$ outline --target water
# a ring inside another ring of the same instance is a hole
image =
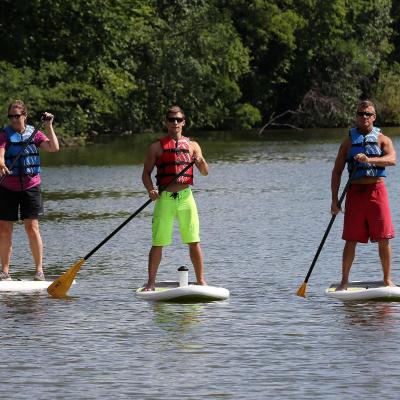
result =
[[[262,399],[269,398],[326,399],[374,398],[397,399],[400,373],[398,345],[400,338],[400,303],[343,303],[326,298],[323,291],[330,283],[339,279],[342,242],[340,238],[343,216],[337,218],[309,282],[307,300],[294,295],[303,281],[330,219],[330,175],[340,140],[338,136],[303,138],[293,141],[274,139],[270,141],[237,140],[226,142],[201,138],[200,142],[210,163],[210,176],[196,176],[195,195],[200,213],[206,277],[209,283],[230,289],[231,297],[228,301],[203,304],[153,304],[135,299],[133,290],[145,281],[148,250],[150,246],[152,205],[147,208],[84,264],[68,300],[55,300],[44,294],[0,294],[1,334],[0,399],[91,399],[106,398],[163,399]],[[72,150],[45,156],[44,183],[46,216],[41,225],[45,248],[46,273],[58,275],[86,254],[147,200],[140,180],[145,147],[126,138],[123,142]],[[379,279],[381,275],[376,245],[359,245],[352,273],[352,279]],[[176,269],[181,265],[190,265],[186,247],[181,244],[176,229],[173,246],[166,248],[158,276],[160,280],[176,279]],[[22,225],[15,227],[12,273],[19,277],[33,275],[33,268]],[[398,168],[391,168],[387,182],[395,226],[400,230],[400,216],[398,212],[400,175]],[[393,239],[393,273],[395,281],[399,282],[399,241]]]

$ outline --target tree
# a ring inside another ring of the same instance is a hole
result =
[[[296,59],[299,64],[306,63],[298,68],[303,71],[309,71],[305,78],[309,81],[308,88],[298,92],[298,98],[302,98],[300,105],[302,123],[306,126],[341,126],[350,124],[354,114],[354,109],[358,99],[372,96],[372,86],[377,75],[381,64],[390,53],[391,47],[389,42],[391,33],[390,0],[379,0],[372,2],[368,0],[360,0],[349,2],[342,0],[335,0],[327,2],[321,0],[316,2],[316,8],[305,8],[306,13],[305,18],[308,22],[306,29],[300,37],[298,52]],[[294,85],[299,76],[293,75],[290,83]]]

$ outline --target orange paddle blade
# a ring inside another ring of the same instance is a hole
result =
[[[306,295],[307,283],[305,282],[303,282],[303,283],[299,288],[296,293],[298,295],[296,296],[304,297],[305,299]]]
[[[73,266],[65,272],[58,278],[47,288],[47,292],[54,298],[61,298],[65,297],[74,280],[74,279],[81,267],[84,263],[86,259],[81,259]]]

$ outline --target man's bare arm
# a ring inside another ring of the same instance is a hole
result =
[[[197,142],[191,142],[193,147],[193,157],[195,161],[195,164],[201,174],[201,175],[205,176],[208,175],[209,169],[208,165],[202,154],[202,150]]]
[[[142,175],[142,181],[146,189],[149,193],[155,189],[151,176],[151,175],[156,163],[157,147],[157,143],[154,143],[149,147],[144,164]]]
[[[341,179],[342,174],[346,164],[346,158],[350,143],[348,138],[341,145],[338,151],[331,177],[331,185],[332,201],[331,210],[334,214],[341,210],[337,207],[338,199],[338,193],[340,185]]]

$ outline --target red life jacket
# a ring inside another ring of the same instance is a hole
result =
[[[192,161],[192,157],[190,154],[189,146],[190,142],[189,138],[183,136],[177,141],[167,136],[159,138],[163,151],[162,155],[156,160],[157,172],[156,177],[158,186],[164,186],[170,183],[174,176],[175,176],[187,166]],[[193,185],[193,167],[190,167],[186,172],[175,181],[176,183],[180,183]]]

